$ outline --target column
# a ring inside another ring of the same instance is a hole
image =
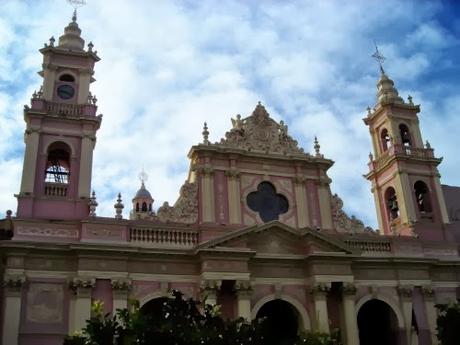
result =
[[[227,177],[228,191],[229,220],[230,224],[242,224],[241,215],[240,189],[239,178],[239,172],[234,169],[225,172]]]
[[[295,185],[294,183],[297,212],[298,222],[299,228],[303,228],[309,226],[310,226],[310,219],[307,201],[305,185],[305,178],[299,176],[294,179]]]
[[[406,340],[407,344],[411,344],[411,339],[412,317],[412,308],[413,310],[412,300],[413,286],[399,286],[398,291],[400,298],[401,308],[403,313],[405,325],[405,330]]]
[[[213,176],[213,169],[209,167],[204,167],[199,170],[201,177],[201,191],[202,213],[202,221],[206,223],[207,222],[211,222],[211,223],[215,221],[214,200],[214,190],[213,185],[214,181]]]
[[[70,288],[72,289],[74,294],[74,298],[71,304],[70,312],[72,313],[69,318],[69,334],[73,334],[77,331],[79,331],[86,326],[86,322],[91,316],[91,300],[92,290],[95,285],[95,279],[85,279],[75,278],[70,284]]]
[[[25,135],[25,142],[26,146],[25,150],[23,167],[21,184],[20,191],[21,194],[32,194],[34,191],[34,187],[36,171],[39,143],[39,131],[37,130],[27,129]]]
[[[203,280],[201,284],[201,290],[202,296],[205,301],[205,304],[208,304],[213,306],[217,305],[217,293],[220,289],[221,284],[221,280]]]
[[[328,285],[322,283],[316,285],[312,288],[311,293],[313,297],[314,305],[314,310],[315,330],[319,332],[329,333],[329,322],[327,306],[327,295],[330,289]]]
[[[251,321],[251,297],[253,290],[252,286],[251,286],[249,281],[237,281],[235,286],[236,290],[237,298],[237,316],[243,318],[248,321]]]
[[[115,316],[117,309],[123,309],[127,308],[128,294],[131,288],[131,281],[127,280],[120,279],[111,281],[113,298],[112,313]]]
[[[10,276],[6,275],[4,282],[4,318],[2,328],[2,344],[13,345],[18,345],[18,340],[21,312],[21,297],[22,287],[25,281],[25,276]]]
[[[345,326],[343,331],[345,333],[343,338],[345,341],[345,345],[352,345],[359,344],[359,335],[357,323],[357,317],[355,308],[355,304],[356,288],[353,284],[348,283],[343,285],[342,290],[343,311],[344,323]]]
[[[88,198],[90,197],[92,165],[93,149],[94,149],[95,139],[94,134],[85,134],[82,139],[81,143],[80,162],[79,176],[78,187],[78,196],[81,198]]]
[[[431,344],[437,344],[437,339],[436,335],[437,333],[436,328],[437,312],[435,307],[434,292],[431,286],[425,286],[421,288],[424,301],[428,325],[430,333]]]
[[[327,177],[321,177],[318,183],[318,194],[320,206],[321,220],[321,227],[325,229],[332,229],[333,227],[331,207],[331,200],[330,193],[329,184],[331,180]]]

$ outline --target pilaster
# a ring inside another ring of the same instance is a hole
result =
[[[327,304],[327,295],[330,289],[330,287],[326,284],[321,283],[314,286],[311,290],[311,295],[313,296],[314,308],[315,316],[314,314],[315,326],[315,330],[319,332],[329,333],[329,322]]]
[[[436,328],[437,312],[435,306],[434,291],[431,286],[423,286],[421,289],[425,306],[425,310],[429,329],[430,333],[431,344],[437,344],[437,339],[436,335],[437,333]]]
[[[206,223],[207,222],[211,222],[211,223],[215,222],[214,197],[214,186],[213,169],[210,167],[203,167],[198,170],[200,174],[201,178],[201,191],[202,213],[202,221]]]
[[[220,280],[203,280],[201,283],[201,292],[206,304],[212,305],[213,306],[217,304],[217,294],[220,289],[222,281]]]
[[[3,283],[4,291],[4,320],[2,328],[2,344],[13,345],[18,345],[18,339],[20,322],[21,312],[21,300],[22,288],[25,282],[25,277],[21,275],[5,275]]]
[[[318,194],[320,207],[321,219],[321,227],[325,229],[332,229],[333,227],[332,219],[331,204],[331,197],[329,187],[330,179],[326,177],[321,177],[318,186]]]
[[[294,178],[294,184],[296,203],[297,210],[298,224],[299,228],[310,227],[310,219],[307,201],[305,181],[307,180],[303,176],[298,176]]]
[[[352,284],[348,283],[343,285],[342,290],[343,312],[345,329],[343,330],[345,334],[343,338],[345,341],[345,345],[352,345],[359,344],[359,335],[357,321],[357,317],[355,307],[355,299],[357,288]]]
[[[242,224],[241,215],[240,190],[240,181],[239,179],[240,175],[239,171],[235,169],[231,169],[226,171],[225,173],[227,177],[228,191],[228,195],[229,215],[230,224]]]
[[[249,281],[237,281],[235,286],[236,290],[237,298],[237,312],[238,317],[244,318],[246,320],[251,321],[251,297],[253,289]]]
[[[91,316],[91,301],[92,291],[95,286],[95,279],[91,278],[74,278],[69,284],[69,288],[73,291],[74,297],[71,301],[69,312],[69,334],[73,334],[77,331],[79,331],[86,326],[86,322]]]
[[[92,164],[93,152],[95,141],[95,137],[91,135],[84,135],[81,142],[80,166],[79,173],[78,194],[79,198],[89,198],[91,190],[91,182]]]
[[[40,137],[38,129],[27,129],[24,136],[25,145],[24,162],[23,167],[21,184],[20,191],[21,194],[32,194],[34,191],[34,186],[35,180],[37,159],[38,155],[39,141],[39,137]]]
[[[401,308],[403,313],[405,325],[405,329],[406,337],[407,344],[411,344],[411,336],[412,316],[413,304],[412,300],[413,288],[412,286],[400,286],[397,288],[400,298]]]
[[[111,281],[113,300],[112,310],[112,314],[116,314],[117,309],[123,309],[127,308],[128,294],[131,289],[132,284],[130,280],[122,279],[112,279]]]

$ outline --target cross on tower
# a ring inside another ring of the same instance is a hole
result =
[[[383,64],[386,59],[380,52],[378,48],[378,47],[374,41],[376,51],[372,55],[372,56],[379,64],[382,75],[383,74],[385,73],[383,68]]]

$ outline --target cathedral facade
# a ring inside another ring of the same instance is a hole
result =
[[[100,60],[91,43],[86,46],[75,16],[56,43],[53,38],[43,49],[42,87],[24,108],[25,132],[25,155],[16,216],[10,210],[0,223],[0,272],[3,284],[0,293],[0,345],[61,345],[64,337],[82,329],[90,316],[92,301],[101,300],[107,313],[129,306],[129,300],[136,299],[147,311],[154,301],[168,296],[173,289],[182,291],[187,297],[206,298],[207,303],[220,305],[224,317],[252,319],[261,316],[276,318],[290,331],[316,330],[326,332],[340,328],[343,343],[348,345],[389,344],[436,344],[436,303],[456,302],[460,283],[459,249],[460,237],[460,188],[441,185],[437,167],[441,162],[428,142],[423,142],[418,119],[419,105],[401,98],[392,80],[382,71],[377,83],[377,104],[364,115],[364,124],[368,126],[373,148],[366,177],[371,183],[376,207],[379,230],[374,230],[344,212],[341,197],[331,194],[328,170],[334,163],[322,154],[316,140],[313,153],[305,152],[289,134],[286,124],[272,119],[260,102],[248,117],[235,116],[231,127],[219,143],[210,143],[206,124],[203,130],[203,140],[189,150],[190,169],[177,201],[172,206],[167,203],[155,210],[143,175],[140,188],[133,199],[129,219],[123,219],[123,203],[119,196],[112,218],[97,216],[97,200],[91,191],[92,159],[97,133],[103,118],[97,114],[97,100],[90,93],[95,64]]]

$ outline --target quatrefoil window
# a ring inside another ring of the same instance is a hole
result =
[[[257,186],[257,191],[249,193],[247,197],[247,203],[250,209],[256,212],[258,212],[262,221],[267,222],[279,219],[280,215],[287,212],[289,207],[288,201],[286,197],[276,192],[276,190],[272,184],[268,182],[262,182]]]

